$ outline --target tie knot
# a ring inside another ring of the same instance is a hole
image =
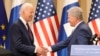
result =
[[[30,24],[26,23],[27,27],[29,27],[29,25]]]
[[[30,24],[26,23],[28,30],[30,29],[29,25]]]
[[[28,25],[30,24],[26,23],[27,26],[30,26]]]

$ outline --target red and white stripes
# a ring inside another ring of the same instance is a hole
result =
[[[34,24],[33,25],[33,31],[34,37],[36,42],[34,43],[38,46],[43,46],[47,47],[52,45],[56,43],[57,42],[58,32],[59,23],[58,20],[57,15],[55,15],[50,17],[49,17],[39,21]],[[54,56],[54,54],[50,55],[48,56]]]

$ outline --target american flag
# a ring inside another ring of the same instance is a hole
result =
[[[93,34],[97,34],[100,35],[100,0],[92,0],[92,2],[90,12],[88,22],[89,20],[89,25],[91,29]]]
[[[58,34],[58,30],[59,24],[56,12],[53,2],[53,0],[38,0],[37,7],[35,13],[35,17],[34,15],[35,19],[34,17],[33,31],[34,37],[36,42],[34,43],[38,46],[47,46],[45,47],[50,46],[56,43],[57,41]],[[56,54],[52,53],[48,53],[47,56],[56,56]]]

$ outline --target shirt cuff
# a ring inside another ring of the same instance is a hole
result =
[[[50,47],[47,48],[49,52],[52,52],[52,48]]]
[[[34,53],[36,53],[37,47],[35,47],[35,49]]]

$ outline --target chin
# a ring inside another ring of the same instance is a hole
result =
[[[69,26],[73,27],[75,26],[71,25]]]

